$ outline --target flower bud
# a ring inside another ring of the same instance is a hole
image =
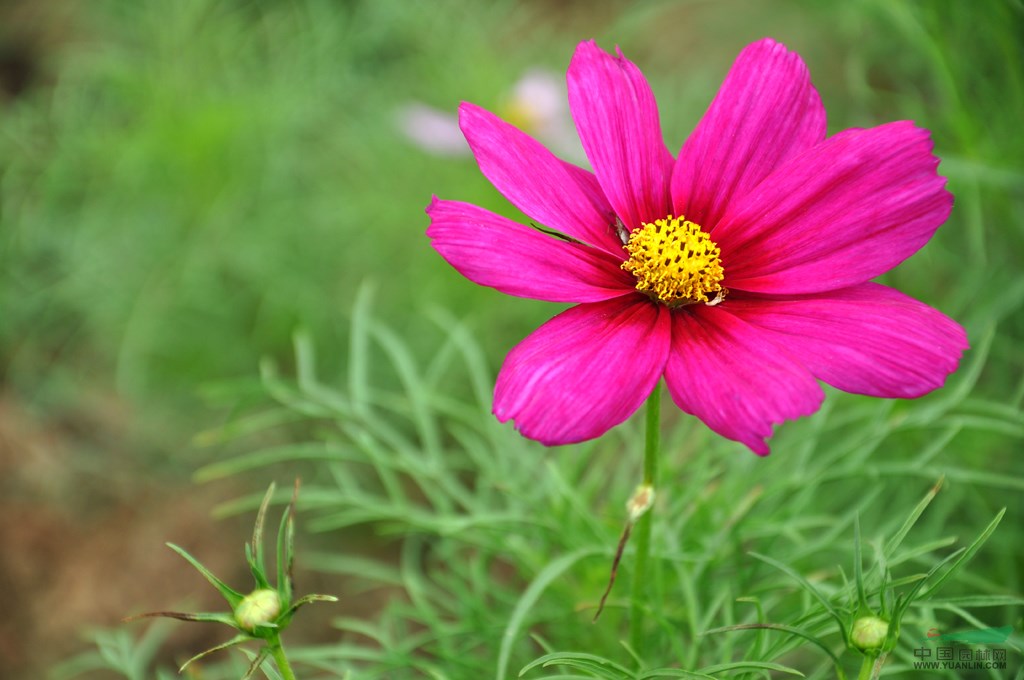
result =
[[[863,652],[875,652],[880,650],[885,642],[889,631],[889,622],[876,616],[866,616],[858,619],[854,622],[851,634],[851,643],[859,650]]]
[[[258,626],[274,623],[281,611],[281,600],[277,591],[270,589],[258,589],[244,597],[234,611],[234,616],[241,629],[252,633]]]
[[[636,522],[641,516],[647,512],[654,503],[655,493],[653,486],[646,484],[639,485],[627,503],[627,510],[630,522]]]

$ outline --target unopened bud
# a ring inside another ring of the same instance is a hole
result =
[[[258,626],[270,624],[276,620],[281,611],[281,600],[277,591],[270,589],[259,589],[244,597],[235,610],[234,615],[236,620],[241,628],[252,633]]]
[[[851,634],[851,642],[859,650],[865,652],[874,652],[881,649],[888,635],[890,623],[876,616],[866,616],[858,619],[854,622]]]
[[[653,504],[655,496],[655,492],[653,486],[647,484],[639,485],[627,504],[627,508],[630,522],[636,522]]]

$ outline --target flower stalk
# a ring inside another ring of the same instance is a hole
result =
[[[858,675],[858,680],[876,680],[880,677],[881,669],[885,661],[886,653],[875,655],[864,655]]]
[[[630,607],[630,640],[633,651],[641,657],[644,641],[644,613],[646,605],[646,593],[647,577],[650,549],[651,521],[651,508],[647,507],[636,520],[636,555]],[[646,416],[646,426],[642,488],[648,489],[651,494],[656,487],[660,438],[660,388],[656,386],[647,401]]]
[[[268,648],[272,657],[273,657],[282,676],[283,680],[296,680],[296,677],[285,654],[284,648],[279,635],[275,635],[272,639],[268,640]]]

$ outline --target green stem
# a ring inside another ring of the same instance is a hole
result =
[[[881,670],[886,655],[884,654],[875,657],[864,655],[862,662],[858,676],[858,680],[876,680],[880,675]]]
[[[279,635],[268,640],[268,647],[277,665],[278,669],[282,676],[283,680],[296,680],[296,677],[287,658],[282,644]]]
[[[633,578],[630,614],[630,635],[631,645],[636,655],[642,657],[644,642],[644,611],[646,604],[646,588],[648,580],[647,576],[650,548],[651,522],[653,506],[638,519],[635,530],[636,544],[636,558]],[[657,385],[647,401],[643,483],[656,489],[659,448],[660,385]]]
[[[644,484],[654,487],[656,483],[658,464],[658,453],[660,437],[659,423],[660,413],[660,385],[656,385],[647,402],[646,423],[644,469]]]

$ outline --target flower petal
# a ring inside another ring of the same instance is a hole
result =
[[[814,293],[857,285],[890,270],[922,247],[949,215],[953,197],[944,189],[945,179],[937,174],[938,159],[933,154],[928,132],[905,120],[865,130],[846,130],[791,160],[731,206],[711,234],[721,248],[727,287],[747,291],[778,294]]]
[[[615,222],[615,213],[594,174],[587,170],[567,161],[563,161],[563,167],[577,184],[579,188],[599,213],[608,216],[611,222]],[[616,239],[612,247],[615,254],[621,254],[625,260],[625,253],[620,240]],[[611,231],[615,234],[615,228]]]
[[[618,57],[613,57],[599,48],[593,40],[578,45],[567,74],[569,104],[583,147],[606,196],[625,226],[632,231],[642,223],[666,217],[669,207],[668,188],[673,160],[663,141],[657,105],[650,87],[638,68],[617,50]]]
[[[824,140],[826,131],[825,110],[811,81],[807,67],[796,53],[788,51],[785,46],[766,38],[747,46],[739,55],[711,105],[682,148],[671,178],[671,193],[674,212],[702,225],[709,230],[715,226],[732,200],[746,194],[784,161]]]
[[[941,387],[949,374],[956,370],[961,354],[968,346],[966,334],[961,326],[938,311],[894,289],[873,282],[846,289],[785,300],[728,300],[728,310],[749,323],[777,334],[775,340],[795,354],[816,377],[844,391],[887,398],[914,398]]]
[[[500,421],[514,420],[516,428],[525,436],[548,445],[568,444],[596,438],[627,419],[651,393],[661,376],[669,349],[670,329],[668,309],[639,296],[629,297],[573,307],[545,323],[510,352],[498,376],[495,391],[494,412]]]
[[[696,305],[672,314],[672,348],[666,367],[665,377],[672,398],[681,409],[699,418],[718,434],[743,443],[758,455],[768,455],[769,449],[764,440],[772,435],[772,424],[812,413],[818,409],[824,395],[819,385],[803,365],[770,340],[769,334],[750,325],[720,307]]]
[[[635,280],[619,267],[619,261],[604,252],[587,246],[558,239],[468,203],[440,200],[435,197],[426,210],[431,219],[427,234],[433,246],[456,270],[475,283],[492,287],[506,294],[555,302],[594,302],[624,295],[634,291]]]
[[[508,200],[525,213],[539,222],[576,239],[615,254],[622,254],[622,245],[615,232],[614,215],[602,212],[585,187],[580,186],[579,173],[568,169],[568,164],[561,161],[534,139],[480,107],[464,102],[459,106],[460,126],[484,175]]]

